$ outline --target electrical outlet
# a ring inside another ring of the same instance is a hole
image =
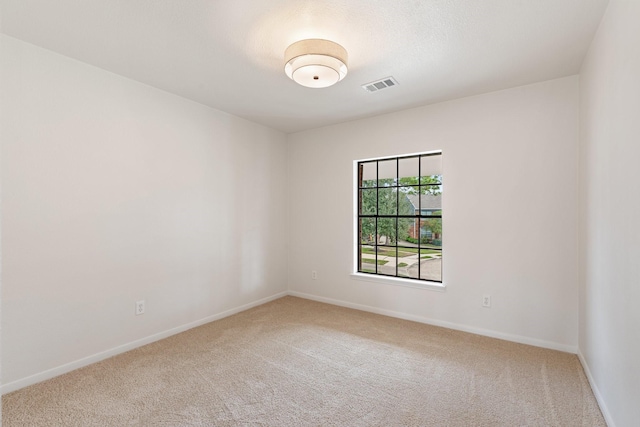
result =
[[[489,295],[485,295],[483,296],[482,305],[483,307],[490,308],[491,306],[491,296]]]
[[[317,280],[318,276],[317,271],[313,270],[311,273],[311,277],[313,280]]]
[[[137,315],[141,315],[145,313],[145,300],[140,300],[135,303],[135,314]]]

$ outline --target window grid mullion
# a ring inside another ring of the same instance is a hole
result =
[[[375,266],[374,270],[378,275],[378,257],[379,231],[378,216],[376,219],[376,225],[375,232],[376,230],[375,239],[375,243],[374,247],[375,253]],[[376,210],[375,212],[377,216],[380,214],[379,208],[379,163],[380,162],[376,161]]]
[[[398,250],[399,234],[399,230],[398,217],[400,213],[399,204],[399,188],[400,183],[399,181],[400,177],[399,168],[399,158],[396,158],[396,204],[395,233],[396,237],[395,242],[396,243],[395,248],[395,276],[398,277]]]
[[[418,279],[422,279],[421,266],[421,248],[422,232],[421,234],[422,226],[422,208],[421,204],[422,200],[422,176],[421,163],[422,157],[418,157],[418,211],[420,215],[418,221],[418,228],[417,239],[418,249],[417,253],[418,275]]]

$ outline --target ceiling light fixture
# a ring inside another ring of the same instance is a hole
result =
[[[308,39],[296,42],[289,46],[285,52],[285,72],[287,76],[299,84],[303,86],[314,88],[322,88],[330,86],[342,80],[347,75],[347,53],[345,49],[338,44],[328,40],[318,39]]]

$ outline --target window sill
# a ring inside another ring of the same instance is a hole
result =
[[[399,286],[443,292],[447,289],[444,283],[425,281],[407,279],[391,277],[386,277],[377,275],[361,273],[351,273],[351,279],[356,280],[387,284]]]

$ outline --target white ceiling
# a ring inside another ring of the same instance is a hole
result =
[[[287,132],[292,132],[578,73],[581,63],[609,0],[228,0],[2,0],[2,31],[11,36],[218,109]],[[283,52],[289,44],[304,38],[326,38],[343,45],[349,53],[349,73],[343,81],[327,89],[311,89],[294,84],[283,72]],[[388,76],[394,76],[400,85],[375,93],[367,93],[360,85]]]

